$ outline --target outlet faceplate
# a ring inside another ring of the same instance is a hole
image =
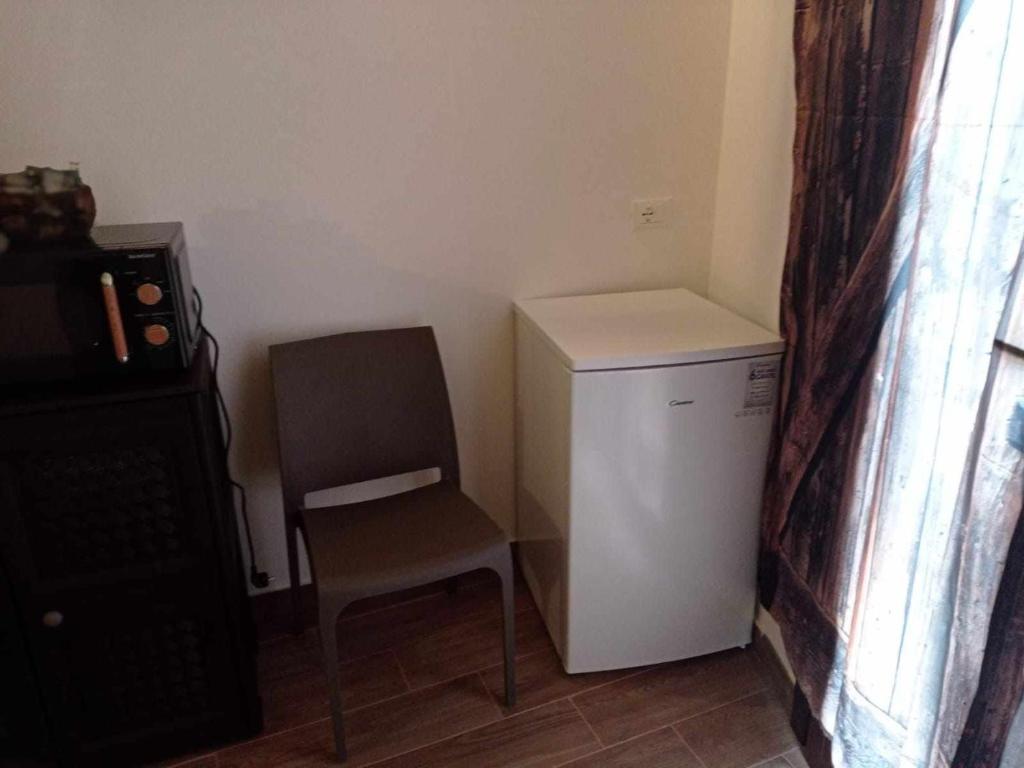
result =
[[[672,197],[661,198],[639,199],[632,201],[632,218],[634,230],[648,229],[667,226],[671,215]]]

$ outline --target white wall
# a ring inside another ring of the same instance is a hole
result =
[[[100,223],[178,219],[185,223],[195,279],[205,298],[208,323],[225,346],[222,381],[237,430],[236,471],[249,487],[258,551],[280,588],[286,581],[266,351],[270,343],[337,331],[428,323],[437,329],[454,405],[466,490],[504,525],[512,521],[512,352],[510,300],[519,297],[686,285],[704,293],[711,265],[714,201],[729,38],[729,4],[720,0],[381,0],[377,2],[181,2],[0,0],[0,170],[78,160],[97,197]],[[675,226],[638,237],[631,230],[628,201],[635,196],[674,196],[681,214]]]
[[[712,258],[708,291],[709,298],[772,330],[778,330],[779,292],[788,233],[792,169],[792,148],[795,120],[794,60],[792,43],[794,4],[791,0],[732,0],[728,69],[716,198]]]
[[[708,291],[709,298],[770,329],[778,331],[780,287],[788,234],[792,168],[792,149],[795,120],[794,62],[792,45],[794,4],[791,0],[732,0],[727,80],[716,197],[712,258]],[[758,606],[756,622],[777,653],[789,675],[793,677],[777,622]]]

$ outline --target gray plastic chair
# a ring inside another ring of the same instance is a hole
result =
[[[505,705],[515,703],[513,570],[509,542],[500,528],[460,490],[457,448],[445,379],[432,328],[417,328],[349,333],[272,346],[270,354],[277,412],[278,438],[292,601],[296,631],[302,631],[296,532],[303,532],[318,600],[319,623],[338,758],[346,759],[336,631],[339,613],[355,600],[446,579],[481,568],[494,570],[501,580],[504,626]],[[303,499],[308,492],[435,467],[441,471],[438,483],[377,500],[306,510]]]

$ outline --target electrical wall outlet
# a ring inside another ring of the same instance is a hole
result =
[[[639,230],[667,226],[671,217],[671,210],[672,198],[641,199],[632,201],[632,210],[633,230]]]

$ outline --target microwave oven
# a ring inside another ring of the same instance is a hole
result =
[[[87,242],[40,248],[21,248],[0,254],[0,385],[119,375],[134,372],[181,370],[189,365],[200,338],[200,320],[189,273],[183,226],[177,222],[94,227]]]

